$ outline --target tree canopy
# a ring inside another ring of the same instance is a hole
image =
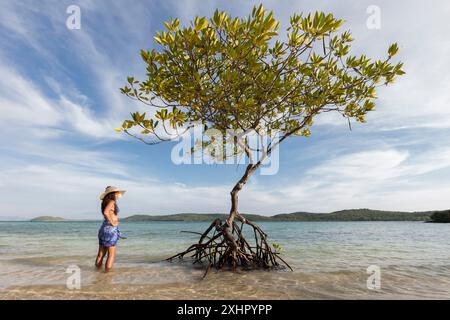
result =
[[[159,46],[158,50],[141,50],[141,56],[146,65],[146,78],[142,81],[129,76],[127,85],[120,89],[122,93],[147,105],[154,107],[157,111],[150,116],[136,112],[118,129],[141,139],[146,135],[156,138],[157,142],[170,140],[178,136],[198,121],[207,129],[215,129],[224,132],[230,129],[247,131],[253,130],[260,134],[280,133],[280,143],[284,138],[294,135],[309,136],[314,117],[324,112],[337,112],[346,118],[365,123],[366,114],[375,109],[376,87],[394,82],[395,77],[404,74],[402,63],[392,64],[392,58],[398,51],[397,43],[390,45],[385,60],[372,60],[365,55],[355,56],[350,54],[352,38],[350,31],[338,32],[345,21],[321,12],[306,15],[293,13],[287,32],[287,41],[278,40],[280,22],[261,5],[253,8],[252,14],[244,18],[233,18],[227,13],[216,10],[212,18],[198,17],[188,26],[181,28],[179,18],[165,23],[166,30],[156,33],[154,40]],[[129,130],[138,127],[139,132]]]

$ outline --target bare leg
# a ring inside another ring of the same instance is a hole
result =
[[[114,246],[112,246],[107,248],[108,252],[108,257],[105,266],[105,271],[107,272],[112,268],[114,261],[116,253],[116,247]]]
[[[107,252],[107,248],[101,245],[99,245],[99,248],[97,257],[95,262],[95,266],[98,268],[101,268],[103,263],[104,256],[105,256]]]

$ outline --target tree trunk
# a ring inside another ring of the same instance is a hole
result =
[[[273,269],[286,266],[292,270],[292,268],[279,256],[280,254],[267,243],[267,235],[254,223],[244,218],[238,211],[238,194],[253,173],[257,170],[261,163],[261,161],[256,164],[248,164],[244,174],[241,178],[235,185],[230,193],[231,199],[231,207],[229,216],[224,223],[219,219],[215,219],[201,236],[199,242],[192,245],[186,250],[171,257],[165,260],[172,261],[175,257],[182,258],[187,254],[192,253],[193,263],[208,263],[204,276],[205,277],[209,270],[213,267],[219,270],[225,266],[229,266],[234,270],[239,266],[246,270],[256,268]],[[243,233],[244,224],[250,226],[253,230],[255,245],[253,246],[247,241]],[[242,223],[239,227],[236,221],[237,219]],[[213,231],[212,235],[209,234]]]

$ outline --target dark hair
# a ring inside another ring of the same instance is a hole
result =
[[[110,201],[114,201],[114,212],[116,216],[117,214],[118,208],[116,202],[115,203],[116,197],[116,192],[110,192],[112,193],[108,193],[103,199],[101,206],[101,210],[102,214],[103,214],[106,207],[109,203]]]

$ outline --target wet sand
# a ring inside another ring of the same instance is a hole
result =
[[[82,284],[80,289],[68,289],[65,284],[45,285],[39,284],[31,285],[11,286],[0,290],[0,299],[236,299],[261,299],[265,300],[288,299],[450,299],[450,279],[440,283],[440,287],[430,292],[430,287],[437,281],[434,276],[416,278],[411,277],[406,281],[399,271],[382,275],[382,290],[368,290],[366,282],[368,276],[365,272],[348,271],[321,273],[304,273],[297,271],[240,271],[236,272],[226,271],[212,271],[202,280],[203,269],[191,266],[187,262],[171,264],[167,263],[157,264],[157,268],[145,268],[138,270],[130,268],[117,268],[108,274],[94,268],[82,269]],[[54,281],[64,283],[66,276],[59,275],[59,279]]]

